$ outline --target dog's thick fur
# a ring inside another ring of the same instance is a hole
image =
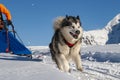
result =
[[[80,52],[82,35],[83,32],[82,31],[81,23],[78,15],[77,17],[71,16],[67,16],[65,17],[58,17],[54,22],[54,30],[55,32],[51,42],[49,45],[50,50],[52,57],[52,58],[56,63],[59,69],[66,72],[70,71],[69,62],[71,60],[73,60],[75,63],[78,70],[82,71],[82,67],[81,60]]]

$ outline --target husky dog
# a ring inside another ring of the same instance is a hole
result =
[[[83,33],[80,20],[79,16],[76,17],[72,16],[67,16],[66,14],[66,17],[58,17],[54,22],[54,35],[50,44],[49,45],[50,50],[52,57],[52,58],[56,63],[58,68],[63,71],[65,72],[69,72],[70,71],[69,62],[71,60],[73,60],[75,63],[78,70],[82,71],[82,67],[81,60],[80,51],[81,45],[82,33]]]

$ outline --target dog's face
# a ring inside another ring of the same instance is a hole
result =
[[[66,16],[62,22],[61,25],[61,29],[60,29],[65,39],[69,41],[69,42],[73,42],[73,43],[79,39],[81,38],[82,34],[82,30],[81,23],[79,17],[80,16],[75,17],[71,16]]]

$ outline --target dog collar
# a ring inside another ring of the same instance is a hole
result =
[[[76,43],[72,44],[73,43],[70,43],[64,39],[64,41],[70,48],[74,46]]]

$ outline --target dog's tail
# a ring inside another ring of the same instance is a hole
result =
[[[60,17],[62,16],[58,17],[54,20],[53,27],[55,32],[56,30],[60,29],[61,25],[62,20],[63,22],[64,17]]]

